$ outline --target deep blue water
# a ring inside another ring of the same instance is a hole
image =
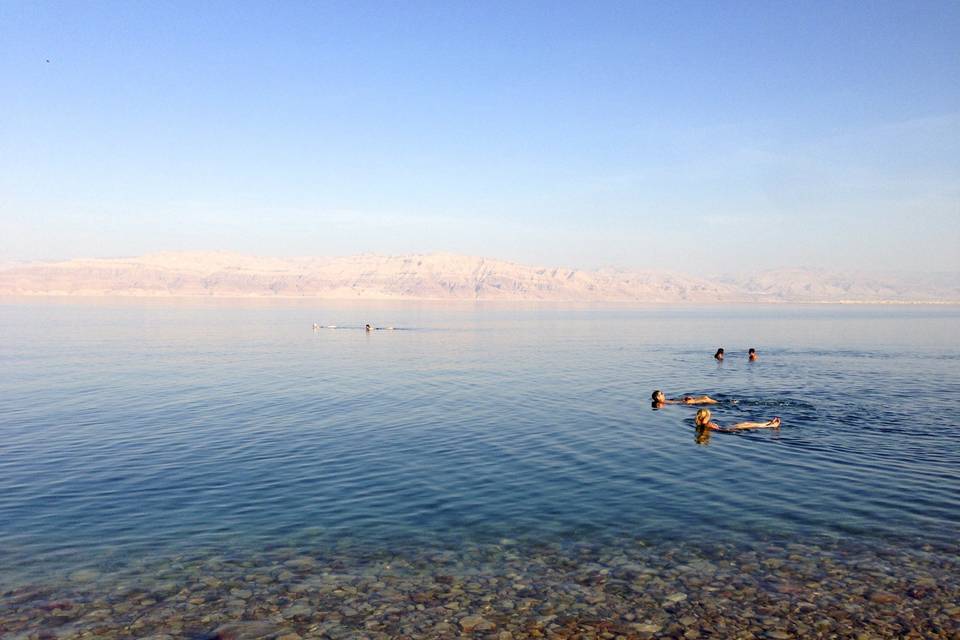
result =
[[[5,580],[95,564],[98,559],[279,544],[446,545],[503,538],[572,541],[622,535],[653,540],[782,538],[790,541],[820,537],[909,545],[953,545],[960,531],[960,313],[958,307],[822,306],[587,308],[544,306],[394,304],[9,300],[0,304],[0,565]],[[696,444],[689,406],[651,410],[649,396],[656,387],[670,394],[708,393],[725,401],[712,409],[720,424],[782,416],[782,430],[713,436],[708,445]],[[358,328],[366,321],[407,329],[366,333]],[[313,332],[312,322],[353,327]],[[711,357],[718,345],[728,350],[722,366]],[[762,357],[751,365],[744,354],[752,345]]]

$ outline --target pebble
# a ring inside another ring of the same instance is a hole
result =
[[[243,621],[225,624],[215,629],[210,636],[212,640],[277,640],[282,636],[294,633],[289,629],[268,621]]]
[[[308,570],[313,568],[316,564],[316,562],[312,557],[302,556],[285,561],[284,564],[287,567],[298,570]]]
[[[870,601],[879,604],[890,604],[898,602],[900,598],[892,593],[884,592],[874,592],[869,596]]]
[[[493,630],[496,626],[495,623],[489,621],[479,615],[470,615],[460,619],[459,623],[464,632],[483,631]]]
[[[282,612],[282,616],[286,619],[293,618],[299,616],[309,616],[314,611],[311,607],[305,604],[297,604],[299,605],[294,605],[287,608]]]
[[[487,640],[584,639],[714,638],[905,637],[960,638],[960,553],[848,545],[839,541],[819,548],[814,543],[740,546],[720,543],[709,546],[625,541],[615,543],[533,544],[518,541],[508,545],[467,544],[456,550],[412,550],[391,553],[365,552],[357,546],[267,550],[209,558],[185,556],[137,560],[136,566],[108,565],[68,572],[60,579],[0,588],[0,629],[9,637],[37,640],[60,637],[82,640],[169,640],[180,637],[216,640],[372,640],[471,637]]]
[[[89,582],[97,579],[100,574],[98,571],[90,569],[82,569],[74,572],[70,574],[70,579],[75,582]]]

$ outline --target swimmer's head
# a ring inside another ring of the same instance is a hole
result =
[[[711,417],[711,413],[708,409],[702,408],[697,411],[695,418],[695,425],[699,427],[708,424]]]
[[[655,402],[662,402],[665,400],[665,396],[661,390],[656,390],[652,392],[652,400]]]
[[[722,348],[718,348],[716,352],[714,357],[719,360],[722,360],[724,356],[724,349]]]
[[[366,324],[365,326],[365,330],[367,331],[371,331],[372,330],[372,326],[370,324]]]
[[[749,348],[748,350],[748,354],[751,355],[755,355],[756,353],[756,352],[755,348]]]

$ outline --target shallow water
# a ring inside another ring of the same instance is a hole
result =
[[[437,554],[451,554],[458,574],[525,570],[507,556],[538,557],[564,583],[603,559],[628,557],[665,574],[685,563],[661,560],[674,553],[700,560],[715,547],[731,557],[789,558],[788,545],[802,545],[811,560],[850,567],[850,580],[867,579],[846,557],[896,558],[887,575],[938,580],[944,593],[924,592],[924,598],[950,597],[960,528],[960,340],[960,308],[828,306],[589,308],[538,306],[184,301],[69,301],[20,299],[0,306],[0,534],[0,589],[7,589],[7,610],[23,612],[30,601],[10,595],[42,584],[47,601],[61,590],[85,602],[70,575],[137,582],[174,563],[207,574],[231,564],[274,567],[305,554],[321,564],[337,557],[340,574],[356,576],[383,557],[398,557],[413,566]],[[649,407],[654,388],[673,394],[708,393],[723,400],[712,411],[720,424],[781,416],[782,430],[717,435],[697,445],[689,406]],[[66,635],[83,631],[86,612],[58,623]],[[234,617],[263,617],[256,595]],[[585,548],[592,559],[567,566],[561,558]],[[363,332],[365,321],[406,330]],[[22,622],[16,631],[54,624],[45,616],[42,623]],[[718,345],[728,350],[721,365],[710,357]],[[758,363],[745,361],[750,346],[761,352]],[[958,619],[941,606],[936,614],[953,624]],[[313,332],[312,322],[345,327]]]

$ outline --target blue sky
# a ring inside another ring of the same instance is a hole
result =
[[[960,2],[682,2],[678,3],[234,2],[0,2],[0,260],[129,255],[158,250],[217,249],[276,255],[309,255],[448,251],[567,266],[663,267],[693,272],[724,272],[797,265],[833,268],[960,270]]]

